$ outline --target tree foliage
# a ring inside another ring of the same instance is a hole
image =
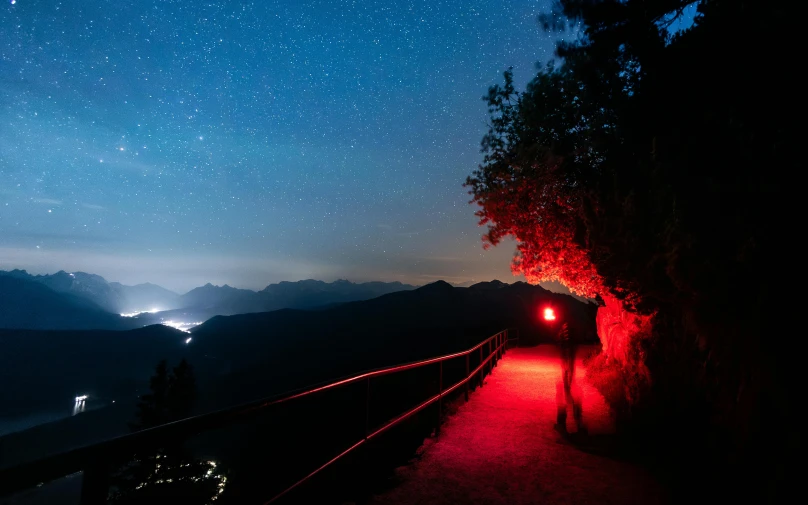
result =
[[[158,363],[155,368],[155,373],[150,379],[150,393],[142,395],[138,404],[137,421],[131,426],[134,431],[153,427],[189,416],[192,410],[196,397],[196,385],[192,367],[184,359],[169,373],[167,362],[163,360]]]
[[[168,497],[179,499],[184,503],[210,503],[218,498],[224,490],[227,478],[217,468],[216,462],[203,460],[192,456],[181,441],[168,440],[159,447],[147,447],[113,474],[109,502],[121,505],[145,503],[164,500]],[[150,392],[141,396],[136,415],[136,422],[130,426],[133,431],[143,430],[188,417],[192,412],[196,397],[196,384],[192,367],[184,359],[170,371],[166,361],[162,360],[156,365],[154,374],[150,379]]]

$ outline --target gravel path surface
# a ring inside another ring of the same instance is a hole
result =
[[[666,502],[664,489],[643,469],[629,463],[584,451],[572,444],[555,429],[557,399],[562,390],[559,353],[553,345],[509,350],[482,387],[471,394],[470,400],[446,420],[438,437],[426,440],[414,462],[397,470],[400,485],[372,500],[374,504],[587,504],[654,504]],[[576,392],[583,397],[583,420],[593,440],[613,432],[614,425],[609,408],[600,394],[583,380],[585,371],[579,359],[576,368]],[[568,417],[569,431],[575,431],[571,411]]]

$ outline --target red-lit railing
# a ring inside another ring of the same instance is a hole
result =
[[[94,505],[106,502],[112,463],[145,448],[158,446],[164,441],[186,439],[195,434],[226,426],[246,415],[258,412],[270,407],[344,386],[364,381],[368,384],[365,405],[365,436],[269,500],[267,504],[275,502],[348,454],[405,420],[433,404],[439,405],[435,430],[439,430],[444,397],[465,386],[465,399],[468,400],[471,381],[479,375],[480,387],[486,373],[490,373],[504,353],[509,343],[509,330],[505,330],[490,337],[468,350],[402,365],[367,372],[318,386],[272,398],[264,399],[148,429],[18,466],[0,470],[0,496],[8,495],[81,471],[83,475],[81,498],[81,505]],[[414,407],[382,424],[372,432],[367,422],[370,416],[370,382],[372,378],[401,372],[438,363],[439,372],[438,393]],[[443,383],[443,365],[446,361],[465,358],[465,377],[446,388]],[[470,355],[479,353],[478,366],[470,370]],[[510,342],[518,341],[518,336]]]
[[[340,459],[369,441],[429,406],[438,403],[438,417],[436,426],[438,430],[442,413],[442,399],[459,388],[465,385],[465,397],[467,401],[470,388],[470,380],[479,374],[481,387],[487,369],[489,373],[496,364],[497,360],[501,358],[506,348],[508,340],[508,329],[490,337],[473,348],[460,352],[399,366],[391,367],[362,374],[299,394],[300,396],[326,389],[364,380],[368,381],[368,392],[371,378],[399,372],[432,364],[439,363],[439,392],[435,395],[400,415],[390,420],[374,431],[370,432],[366,428],[366,436],[271,499],[265,505],[273,503]],[[443,363],[447,361],[465,356],[466,370],[465,377],[451,386],[444,389],[443,382]],[[469,370],[470,354],[479,352],[479,365],[473,370]],[[366,420],[369,416],[370,404],[366,403]],[[293,395],[290,399],[297,397]]]

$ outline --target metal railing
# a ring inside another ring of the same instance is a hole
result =
[[[275,502],[348,454],[429,406],[437,403],[436,433],[440,429],[444,398],[465,385],[465,399],[468,400],[471,381],[479,375],[479,386],[483,385],[484,375],[491,372],[503,355],[509,343],[509,330],[505,329],[467,350],[406,364],[370,371],[325,384],[271,398],[267,398],[225,409],[169,423],[31,462],[0,470],[0,497],[22,491],[79,472],[83,473],[80,505],[94,505],[106,502],[111,474],[116,464],[145,449],[158,447],[167,440],[185,440],[197,434],[226,426],[247,416],[254,415],[270,407],[361,381],[367,381],[365,408],[365,436],[269,500],[266,504]],[[368,421],[370,417],[370,382],[372,378],[431,365],[439,364],[438,393],[371,431]],[[447,361],[465,357],[465,377],[446,388],[443,383],[443,364]],[[479,352],[479,363],[476,368],[470,370],[470,355]],[[518,336],[510,342],[518,341]]]

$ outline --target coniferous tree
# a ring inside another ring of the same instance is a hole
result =
[[[212,461],[196,459],[186,450],[182,441],[166,440],[160,447],[147,449],[139,453],[113,476],[113,490],[110,501],[119,505],[141,503],[173,497],[188,503],[206,504],[223,491],[227,479]],[[141,396],[136,415],[136,421],[130,425],[133,432],[159,426],[163,424],[185,418],[191,415],[196,398],[196,384],[192,366],[184,359],[170,371],[166,360],[160,361],[155,368],[155,373],[150,380],[150,392]]]

